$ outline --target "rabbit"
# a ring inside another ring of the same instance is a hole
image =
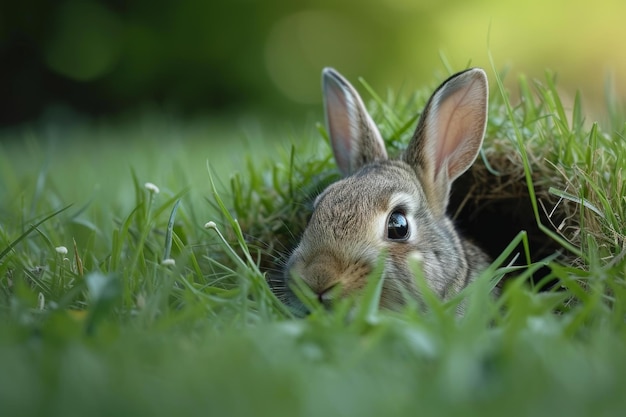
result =
[[[482,145],[487,120],[488,86],[486,73],[477,67],[454,74],[438,87],[428,101],[408,146],[398,159],[389,159],[382,137],[354,87],[333,68],[325,68],[322,72],[322,85],[327,129],[336,163],[343,178],[327,187],[315,200],[312,214],[299,242],[285,264],[283,279],[284,288],[292,287],[297,275],[324,306],[331,307],[334,298],[354,294],[365,286],[368,277],[384,255],[383,282],[379,308],[396,309],[405,304],[407,295],[419,301],[420,296],[409,261],[417,260],[423,271],[423,276],[430,288],[443,299],[451,297],[471,282],[490,262],[488,256],[470,241],[462,238],[446,212],[452,182],[473,164]],[[307,314],[306,309],[291,290],[282,300],[296,312]]]

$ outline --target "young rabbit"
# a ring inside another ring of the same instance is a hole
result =
[[[381,136],[356,90],[335,69],[325,68],[322,73],[326,121],[336,163],[345,178],[331,185],[317,197],[310,221],[300,241],[287,262],[284,275],[285,287],[293,286],[293,276],[299,276],[324,305],[329,305],[338,285],[340,295],[351,294],[365,287],[368,276],[384,254],[384,279],[380,307],[393,308],[403,304],[406,296],[419,298],[414,275],[409,266],[409,259],[419,260],[425,280],[432,289],[444,299],[453,295],[466,286],[490,261],[480,249],[461,237],[446,214],[451,183],[472,165],[481,147],[486,126],[488,95],[487,77],[482,69],[470,69],[452,76],[439,87],[430,98],[420,118],[414,134],[404,153],[396,160],[389,159]],[[285,301],[296,311],[306,312],[298,299],[288,290]]]

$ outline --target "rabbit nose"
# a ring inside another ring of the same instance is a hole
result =
[[[323,290],[319,290],[317,293],[317,297],[319,302],[323,305],[328,308],[336,297],[336,288],[337,286],[338,285],[334,284],[329,287]]]

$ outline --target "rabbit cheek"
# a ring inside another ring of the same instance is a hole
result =
[[[391,255],[387,266],[385,272],[387,288],[383,290],[383,297],[384,305],[381,301],[381,307],[387,307],[390,305],[403,305],[407,297],[415,298],[419,300],[421,297],[415,281],[415,272],[420,271],[428,286],[438,295],[443,296],[447,288],[445,276],[448,274],[443,270],[444,266],[436,260],[431,252],[418,250],[413,246],[406,245],[402,250],[397,250],[403,247],[397,247]]]
[[[385,279],[381,301],[381,307],[388,308],[405,304],[406,298],[414,298],[418,296],[418,292],[414,280],[415,279],[409,267],[408,259],[420,253],[413,250],[407,245],[395,245],[397,246],[394,250],[389,252],[388,259],[384,270]]]

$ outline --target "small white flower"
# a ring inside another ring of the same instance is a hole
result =
[[[68,249],[64,246],[59,246],[55,248],[55,250],[56,252],[62,255],[66,255],[68,253]]]
[[[175,266],[175,259],[169,258],[162,260],[161,265],[166,266]]]
[[[38,297],[38,309],[40,310],[44,310],[45,306],[45,297],[43,293],[39,292]]]
[[[142,309],[145,308],[146,304],[146,298],[144,294],[143,293],[139,293],[137,296],[136,301],[136,305],[138,309]]]
[[[150,182],[146,182],[144,186],[150,193],[157,194],[160,192],[160,189],[154,184]]]
[[[216,229],[217,227],[216,223],[212,221],[208,221],[204,226],[205,229]]]

